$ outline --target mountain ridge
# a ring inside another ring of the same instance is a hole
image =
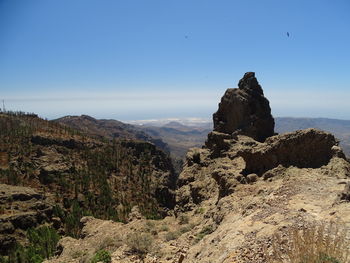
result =
[[[90,116],[86,115],[82,115],[78,116],[65,116],[52,121],[66,125],[70,127],[87,133],[91,135],[100,137],[101,138],[107,138],[111,140],[119,138],[126,139],[133,139],[150,142],[154,144],[165,152],[169,153],[169,148],[161,139],[152,137],[140,129],[133,125],[122,122],[117,120],[109,119],[96,119]]]

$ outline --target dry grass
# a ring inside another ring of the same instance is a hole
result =
[[[268,262],[275,263],[342,263],[346,263],[350,262],[350,243],[347,237],[347,232],[344,224],[334,223],[327,223],[329,224],[316,225],[312,225],[309,227],[301,230],[293,228],[289,229],[285,234],[277,234],[273,237],[272,244],[272,252],[268,256]]]
[[[154,244],[154,238],[151,234],[147,233],[136,232],[131,234],[127,235],[126,244],[130,247],[131,251],[141,256],[143,256],[150,252],[151,252],[152,249]]]

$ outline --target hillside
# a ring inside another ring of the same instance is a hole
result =
[[[48,121],[42,119],[33,114],[7,112],[0,114],[0,182],[2,186],[11,185],[28,187],[36,193],[30,195],[43,201],[47,196],[49,212],[46,216],[39,214],[36,220],[37,215],[29,213],[30,209],[38,210],[35,206],[37,202],[33,200],[33,204],[25,205],[20,201],[28,201],[24,194],[19,193],[28,190],[18,188],[15,196],[8,194],[0,200],[1,208],[0,221],[7,224],[7,228],[0,228],[0,246],[14,247],[16,242],[23,240],[23,231],[36,226],[41,222],[54,223],[50,220],[55,216],[57,230],[63,234],[74,236],[78,236],[80,232],[80,218],[84,215],[91,215],[97,218],[118,220],[126,222],[133,207],[137,206],[140,214],[149,218],[160,218],[166,215],[168,210],[174,207],[174,199],[175,179],[171,162],[167,155],[148,142],[132,140],[103,140],[89,136],[79,131],[63,126],[56,122]],[[13,226],[21,225],[21,237],[14,235],[9,241],[7,233],[12,233]],[[18,205],[14,205],[12,200],[17,200]]]
[[[65,125],[69,127],[83,132],[87,134],[101,138],[114,139],[126,139],[139,140],[153,143],[159,148],[166,152],[169,152],[169,148],[162,140],[158,138],[154,138],[150,136],[146,133],[136,127],[132,125],[128,124],[115,120],[96,119],[92,117],[85,115],[79,116],[67,116],[54,120],[54,121]]]
[[[150,142],[154,144],[165,152],[170,154],[176,174],[180,174],[185,156],[185,155],[189,148],[196,147],[202,145],[208,132],[212,130],[205,127],[197,126],[187,126],[175,121],[167,123],[160,127],[158,126],[136,125],[126,124],[116,120],[98,120],[86,115],[80,116],[67,116],[54,120],[54,121],[75,129],[79,130],[93,136],[110,139],[116,138],[129,139],[135,139]]]

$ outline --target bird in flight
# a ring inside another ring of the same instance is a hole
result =
[[[290,35],[288,31],[287,33],[287,37],[291,36]]]

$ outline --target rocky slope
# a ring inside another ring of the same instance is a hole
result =
[[[115,139],[125,139],[140,140],[152,143],[157,147],[165,152],[170,154],[176,174],[180,174],[182,167],[184,158],[188,149],[194,147],[199,147],[202,143],[207,134],[211,129],[196,127],[189,127],[175,122],[169,123],[161,127],[141,125],[130,125],[119,121],[113,120],[96,119],[86,115],[79,116],[67,116],[54,120],[54,121],[93,136],[110,140]]]
[[[273,234],[281,232],[285,240],[289,239],[286,235],[291,227],[297,227],[302,228],[314,223],[327,222],[331,220],[349,222],[350,218],[350,206],[348,201],[340,200],[344,187],[349,181],[349,164],[335,158],[329,165],[316,169],[291,167],[287,168],[281,167],[270,172],[271,177],[268,181],[258,177],[255,182],[237,185],[233,193],[220,198],[219,189],[215,179],[207,178],[191,185],[202,195],[201,200],[197,200],[187,212],[177,212],[178,217],[168,217],[159,221],[146,220],[141,218],[126,224],[89,218],[83,220],[83,234],[80,239],[64,238],[60,241],[61,255],[49,262],[85,262],[100,249],[111,250],[112,262],[142,262],[142,257],[132,249],[137,243],[131,239],[133,234],[140,238],[144,236],[152,240],[144,258],[144,262],[203,262],[207,263],[216,262],[230,263],[235,262],[268,262],[265,255],[265,249],[269,250],[273,241]],[[203,196],[205,191],[211,191],[211,195],[208,200]],[[338,177],[333,174],[341,172]],[[202,184],[211,184],[206,187]],[[223,166],[228,164],[224,161]]]
[[[18,242],[25,244],[27,240],[26,239],[25,231],[43,224],[56,222],[55,226],[57,229],[60,227],[59,218],[57,222],[53,217],[53,212],[54,202],[48,198],[42,193],[38,192],[32,188],[26,187],[8,185],[4,184],[0,184],[0,211],[1,209],[0,218],[0,253],[4,254],[12,248]]]
[[[247,112],[254,112],[254,116],[265,116],[267,121],[249,121],[231,117],[237,104],[235,96],[231,97],[226,94],[224,100],[227,106],[220,114],[220,120],[230,120],[230,127],[240,127],[239,123],[249,124],[242,129],[228,130],[224,121],[211,132],[204,147],[191,149],[188,153],[183,171],[179,176],[176,194],[176,204],[173,215],[157,221],[143,219],[135,210],[134,215],[127,224],[103,221],[89,217],[82,219],[83,229],[81,239],[63,238],[60,242],[60,255],[48,262],[88,262],[95,253],[101,249],[110,251],[112,262],[131,262],[214,263],[249,262],[253,263],[272,262],[282,262],[271,259],[274,254],[273,245],[292,242],[292,229],[304,229],[316,224],[323,224],[333,220],[349,229],[350,211],[349,194],[350,176],[350,165],[333,135],[315,129],[311,129],[273,136],[272,122],[266,107],[255,107],[256,99],[248,97],[244,104]],[[249,73],[244,76],[243,80],[252,78],[255,74]],[[239,94],[241,90],[230,90],[229,94]],[[254,87],[258,88],[256,80],[250,80]],[[280,240],[273,239],[275,234],[279,234]],[[218,121],[217,115],[214,115],[214,122]],[[264,106],[269,104],[264,100]],[[245,116],[250,120],[251,115]],[[345,235],[350,234],[347,229]],[[264,132],[260,133],[257,127]]]

